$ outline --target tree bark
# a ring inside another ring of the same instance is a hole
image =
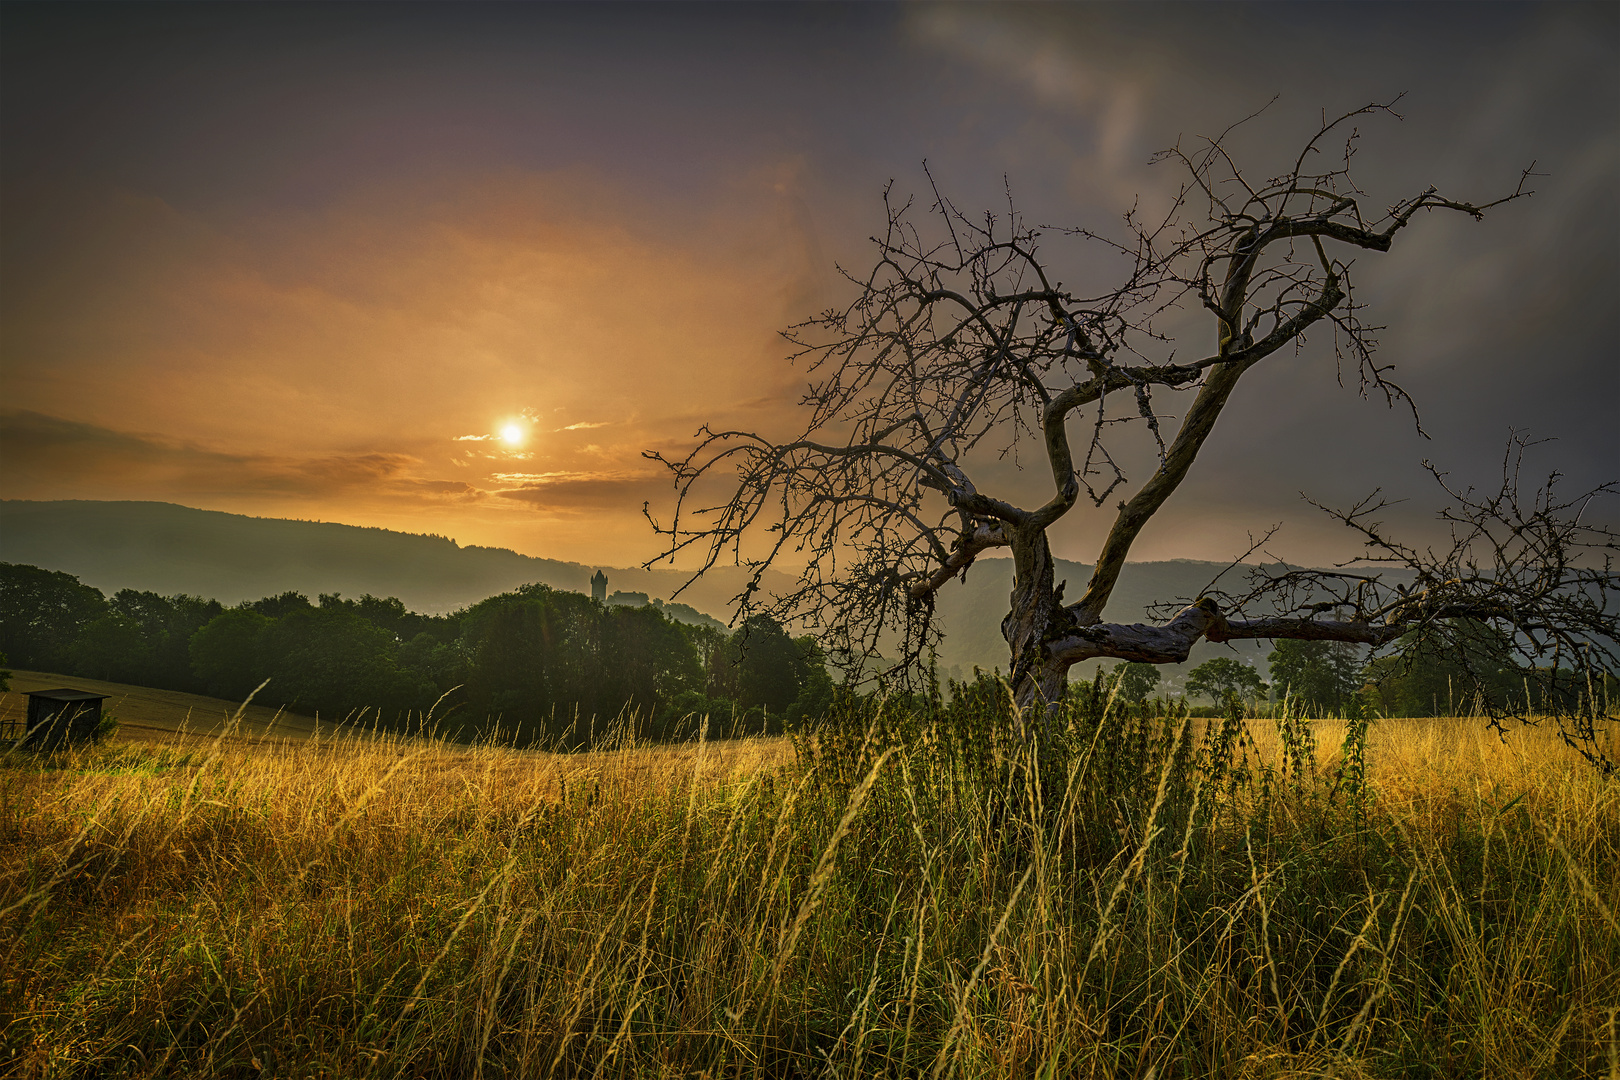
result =
[[[1016,704],[1021,708],[1060,701],[1066,690],[1066,673],[1070,663],[1053,657],[1047,644],[1069,623],[1062,605],[1062,585],[1054,584],[1055,567],[1045,532],[1041,527],[1029,527],[1013,531],[1014,579],[1009,612],[1002,622],[1003,635],[1008,644],[1011,661],[1009,683],[1012,687]]]

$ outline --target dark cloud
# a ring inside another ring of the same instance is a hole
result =
[[[648,499],[662,496],[668,488],[668,480],[654,474],[593,473],[579,472],[540,477],[496,477],[499,481],[516,485],[500,487],[493,491],[494,495],[552,513],[565,514],[598,513],[602,511],[622,511],[627,506],[638,508]]]
[[[247,455],[226,453],[159,436],[123,432],[29,411],[15,411],[0,415],[0,456],[7,462],[2,486],[8,498],[50,498],[65,485],[95,485],[101,497],[167,498],[206,495],[268,495],[316,498],[363,496],[400,499],[481,498],[484,492],[464,482],[427,479],[413,475],[422,463],[410,454],[368,453],[301,458],[276,455]]]

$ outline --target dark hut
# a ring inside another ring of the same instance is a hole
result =
[[[102,717],[102,703],[109,696],[68,688],[29,692],[26,723],[22,745],[44,749],[52,749],[72,743],[92,739]]]

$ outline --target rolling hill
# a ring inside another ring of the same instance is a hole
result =
[[[460,545],[451,538],[324,522],[260,518],[156,502],[2,500],[0,504],[0,560],[67,572],[108,593],[127,587],[167,595],[183,593],[217,599],[228,605],[294,589],[313,598],[322,593],[399,597],[410,610],[434,614],[451,612],[529,582],[588,594],[594,566],[523,555],[508,549]],[[636,591],[666,600],[686,579],[679,571],[604,567],[611,590]],[[736,568],[718,568],[713,580],[700,581],[679,598],[701,611],[722,616],[744,579]]]

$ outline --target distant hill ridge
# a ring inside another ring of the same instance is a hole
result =
[[[215,598],[228,605],[295,589],[312,598],[322,593],[400,598],[411,611],[446,613],[531,582],[588,594],[594,567],[477,545],[462,546],[448,537],[334,523],[253,517],[159,502],[0,500],[0,560],[68,572],[109,594],[123,588]],[[1011,586],[1011,559],[983,558],[968,572],[965,582],[942,589],[937,609],[947,636],[938,658],[945,671],[957,674],[1006,665],[1006,651],[999,631]],[[1156,602],[1197,595],[1224,566],[1210,561],[1175,560],[1126,565],[1107,616],[1115,621],[1144,621],[1147,606]],[[678,601],[725,621],[745,578],[739,568],[721,566],[683,592]],[[605,567],[610,589],[667,599],[687,578],[679,571]],[[1074,595],[1090,576],[1090,566],[1057,559],[1057,575]],[[1246,642],[1239,655],[1265,670],[1264,649]],[[1228,652],[1225,647],[1199,643],[1191,662]],[[789,576],[777,572],[766,579],[767,588],[785,588]]]
[[[29,564],[67,572],[109,593],[122,588],[201,595],[229,605],[293,589],[312,597],[322,594],[397,596],[411,610],[434,614],[453,611],[530,582],[588,594],[593,566],[520,554],[509,549],[460,544],[448,537],[334,523],[255,517],[154,502],[0,500],[0,561]],[[668,598],[687,578],[678,571],[604,567],[612,589]],[[729,599],[741,590],[740,570],[722,567],[714,582],[697,582],[679,601],[723,619]]]

